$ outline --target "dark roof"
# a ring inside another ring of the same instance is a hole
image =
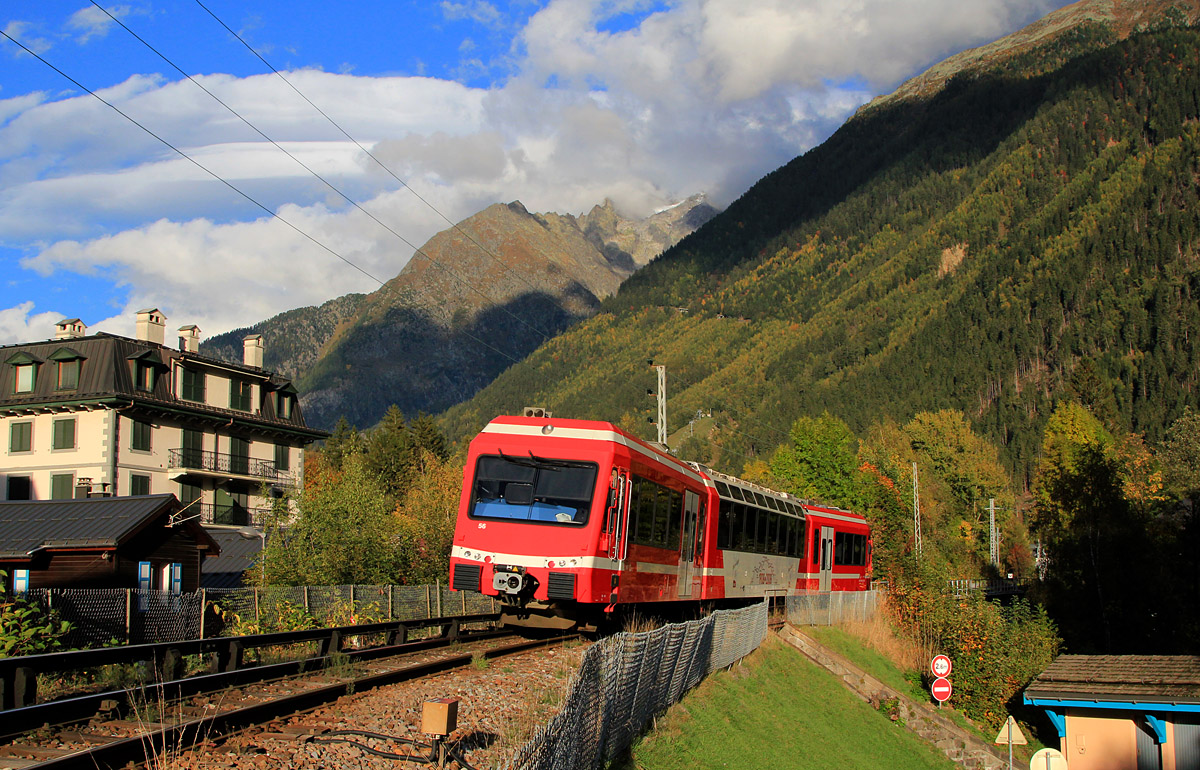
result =
[[[262,547],[262,539],[257,535],[247,538],[236,529],[205,527],[206,531],[220,546],[221,551],[218,557],[204,559],[201,569],[201,588],[238,588],[242,586],[242,574],[252,566]]]
[[[115,548],[155,519],[178,511],[181,505],[173,494],[38,501],[0,501],[0,559],[21,559],[47,549],[82,548]],[[199,525],[185,521],[181,526],[193,531],[199,544],[214,550],[219,547]]]
[[[15,389],[16,366],[0,366],[0,412],[90,404],[125,407],[149,413],[184,413],[192,417],[236,426],[251,431],[275,432],[311,440],[327,437],[329,433],[306,426],[299,403],[295,403],[288,417],[277,416],[274,399],[268,394],[281,391],[291,394],[296,392],[287,379],[262,370],[148,342],[105,333],[88,336],[0,347],[0,361],[11,364],[25,362],[38,363],[40,367],[32,393],[17,393]],[[252,413],[181,400],[173,392],[171,378],[167,375],[173,362],[203,368],[215,368],[262,383],[263,397]],[[76,388],[59,391],[53,361],[64,358],[83,360]],[[136,388],[131,360],[148,363],[160,371],[151,393]]]
[[[1083,701],[1102,703],[1168,703],[1187,704],[1200,703],[1200,656],[1078,655],[1061,655],[1025,689],[1026,700]]]

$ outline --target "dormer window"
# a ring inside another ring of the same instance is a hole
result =
[[[8,358],[5,363],[12,365],[14,370],[14,394],[32,393],[35,389],[37,377],[37,369],[42,360],[24,352],[20,352]]]
[[[128,357],[131,363],[131,374],[135,390],[144,393],[153,393],[157,383],[160,372],[164,372],[168,369],[154,351],[145,350]]]
[[[67,347],[62,347],[48,357],[56,363],[56,390],[74,390],[78,388],[83,357],[79,352]]]
[[[277,396],[276,412],[278,417],[282,419],[290,419],[292,410],[292,397],[290,393],[280,392]]]
[[[145,392],[153,392],[155,384],[155,368],[146,362],[138,362],[136,366],[135,382],[135,386],[137,390]]]

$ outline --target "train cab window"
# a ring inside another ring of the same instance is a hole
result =
[[[503,457],[485,456],[478,459],[473,486],[473,498],[470,513],[471,518],[521,520],[580,526],[586,523],[594,494],[598,469],[597,464],[528,457]]]

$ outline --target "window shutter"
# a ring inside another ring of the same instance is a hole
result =
[[[22,593],[29,590],[29,570],[25,569],[16,569],[13,573],[14,578],[13,589],[15,593]]]
[[[182,592],[182,563],[172,563],[170,566],[170,589],[172,593],[178,594]]]
[[[146,591],[152,589],[152,564],[148,561],[141,561],[138,565],[138,589]]]

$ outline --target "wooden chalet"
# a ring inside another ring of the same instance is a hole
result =
[[[181,512],[181,503],[172,493],[121,497],[93,497],[80,499],[0,502],[0,570],[6,572],[5,591],[21,591],[39,588],[137,588],[189,593],[199,589],[203,560],[220,553],[220,547],[194,516]]]

